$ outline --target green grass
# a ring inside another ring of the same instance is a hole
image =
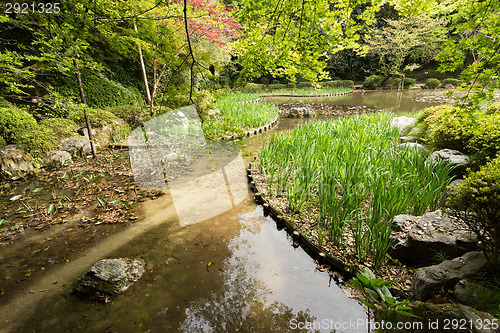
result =
[[[317,211],[317,231],[319,244],[329,241],[340,247],[344,246],[347,234],[354,238],[354,249],[360,261],[370,256],[376,265],[383,264],[391,244],[390,236],[392,220],[395,215],[407,213],[418,215],[437,207],[449,181],[449,167],[441,163],[430,163],[417,150],[396,148],[399,136],[398,131],[390,128],[389,124],[393,114],[381,112],[325,121],[312,122],[290,131],[275,134],[259,153],[260,171],[265,175],[272,194],[285,197],[290,209],[299,214],[305,211]]]
[[[249,94],[242,93],[238,94],[231,94],[215,102],[214,109],[218,109],[222,112],[219,116],[211,118],[203,123],[203,129],[206,136],[212,139],[216,139],[228,135],[236,135],[240,134],[245,130],[251,129],[266,125],[273,121],[278,115],[279,111],[277,107],[268,103],[242,103],[246,101],[254,100],[258,98],[258,94]]]

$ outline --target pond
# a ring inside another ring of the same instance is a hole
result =
[[[296,247],[285,231],[279,230],[273,220],[263,214],[262,207],[254,203],[251,192],[233,208],[214,217],[182,227],[173,205],[172,196],[168,193],[154,200],[141,203],[142,221],[97,239],[89,239],[87,246],[76,252],[65,262],[49,265],[44,272],[1,304],[0,317],[6,332],[65,332],[69,331],[122,332],[290,332],[322,331],[367,332],[367,316],[362,306],[346,295],[347,291],[342,285],[342,277],[334,273],[323,272],[301,247]],[[146,262],[146,270],[141,279],[120,296],[106,305],[81,300],[70,293],[73,282],[99,259],[116,257],[141,258]],[[355,107],[365,109],[390,109],[408,114],[432,104],[412,101],[413,96],[407,93],[401,97],[394,93],[355,93],[347,96],[294,100],[273,100],[276,104],[297,103],[323,103],[346,109]],[[242,146],[246,150],[256,154],[271,132],[292,128],[310,120],[298,119],[281,119],[277,126],[269,132],[246,139]],[[18,246],[23,246],[23,239],[19,239]],[[220,199],[213,197],[214,205]]]

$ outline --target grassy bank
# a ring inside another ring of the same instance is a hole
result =
[[[283,200],[286,211],[305,220],[305,228],[320,245],[327,245],[363,261],[369,259],[376,265],[384,263],[390,244],[391,225],[394,215],[407,213],[417,215],[422,214],[428,209],[436,208],[449,181],[449,167],[439,163],[430,163],[417,150],[397,148],[399,132],[389,127],[389,123],[393,115],[389,113],[374,113],[340,119],[310,123],[292,130],[274,135],[259,155],[259,167],[266,180],[270,194]]]

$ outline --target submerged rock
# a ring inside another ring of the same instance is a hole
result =
[[[448,258],[453,258],[475,249],[477,244],[477,238],[474,234],[467,230],[467,226],[462,222],[457,220],[453,220],[446,214],[439,210],[427,213],[422,216],[402,215],[398,215],[394,218],[392,226],[393,232],[391,236],[394,242],[394,244],[389,252],[392,257],[401,261],[413,264],[430,264],[436,256],[444,256]]]
[[[83,297],[97,300],[103,302],[108,302],[114,297],[122,293],[141,277],[144,271],[145,264],[143,260],[139,259],[135,260],[118,258],[120,259],[104,259],[99,261],[91,267],[89,271],[81,278],[77,282],[73,290],[74,293]]]
[[[403,325],[404,330],[389,329],[387,332],[397,332],[434,333],[439,332],[443,333],[456,332],[487,333],[500,332],[497,325],[492,325],[497,321],[491,314],[479,311],[466,305],[450,303],[441,304],[419,303],[411,305],[411,313],[422,318],[422,319],[412,317],[402,316],[398,317],[397,322],[408,323]],[[415,323],[410,325],[410,322]]]
[[[8,145],[0,149],[0,176],[8,178],[15,176],[19,176],[23,177],[34,172],[33,160],[29,155],[18,149],[16,145]]]
[[[412,298],[424,301],[430,298],[436,292],[444,288],[452,288],[456,286],[460,280],[475,274],[479,271],[487,268],[487,261],[483,253],[478,251],[472,251],[452,260],[447,260],[437,265],[430,266],[421,268],[415,272],[412,279],[412,283],[410,291]]]

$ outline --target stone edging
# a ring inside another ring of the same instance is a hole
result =
[[[351,278],[355,272],[355,268],[344,263],[340,260],[330,255],[323,249],[316,245],[309,239],[305,235],[301,233],[294,227],[293,223],[280,213],[279,209],[273,206],[269,201],[259,190],[253,180],[253,174],[255,171],[253,168],[253,163],[252,162],[247,170],[247,175],[251,190],[255,193],[254,198],[257,203],[263,205],[264,215],[270,215],[276,223],[278,227],[283,226],[296,242],[298,242],[307,253],[320,264],[327,264],[341,271],[346,279]]]
[[[247,131],[243,132],[243,136],[245,137],[249,137],[255,135],[260,134],[270,129],[274,126],[275,126],[278,121],[279,117],[279,114],[275,119],[266,125],[262,126],[258,128],[254,128]],[[228,141],[235,140],[241,137],[241,135],[230,135],[228,136],[224,136],[223,139]]]

